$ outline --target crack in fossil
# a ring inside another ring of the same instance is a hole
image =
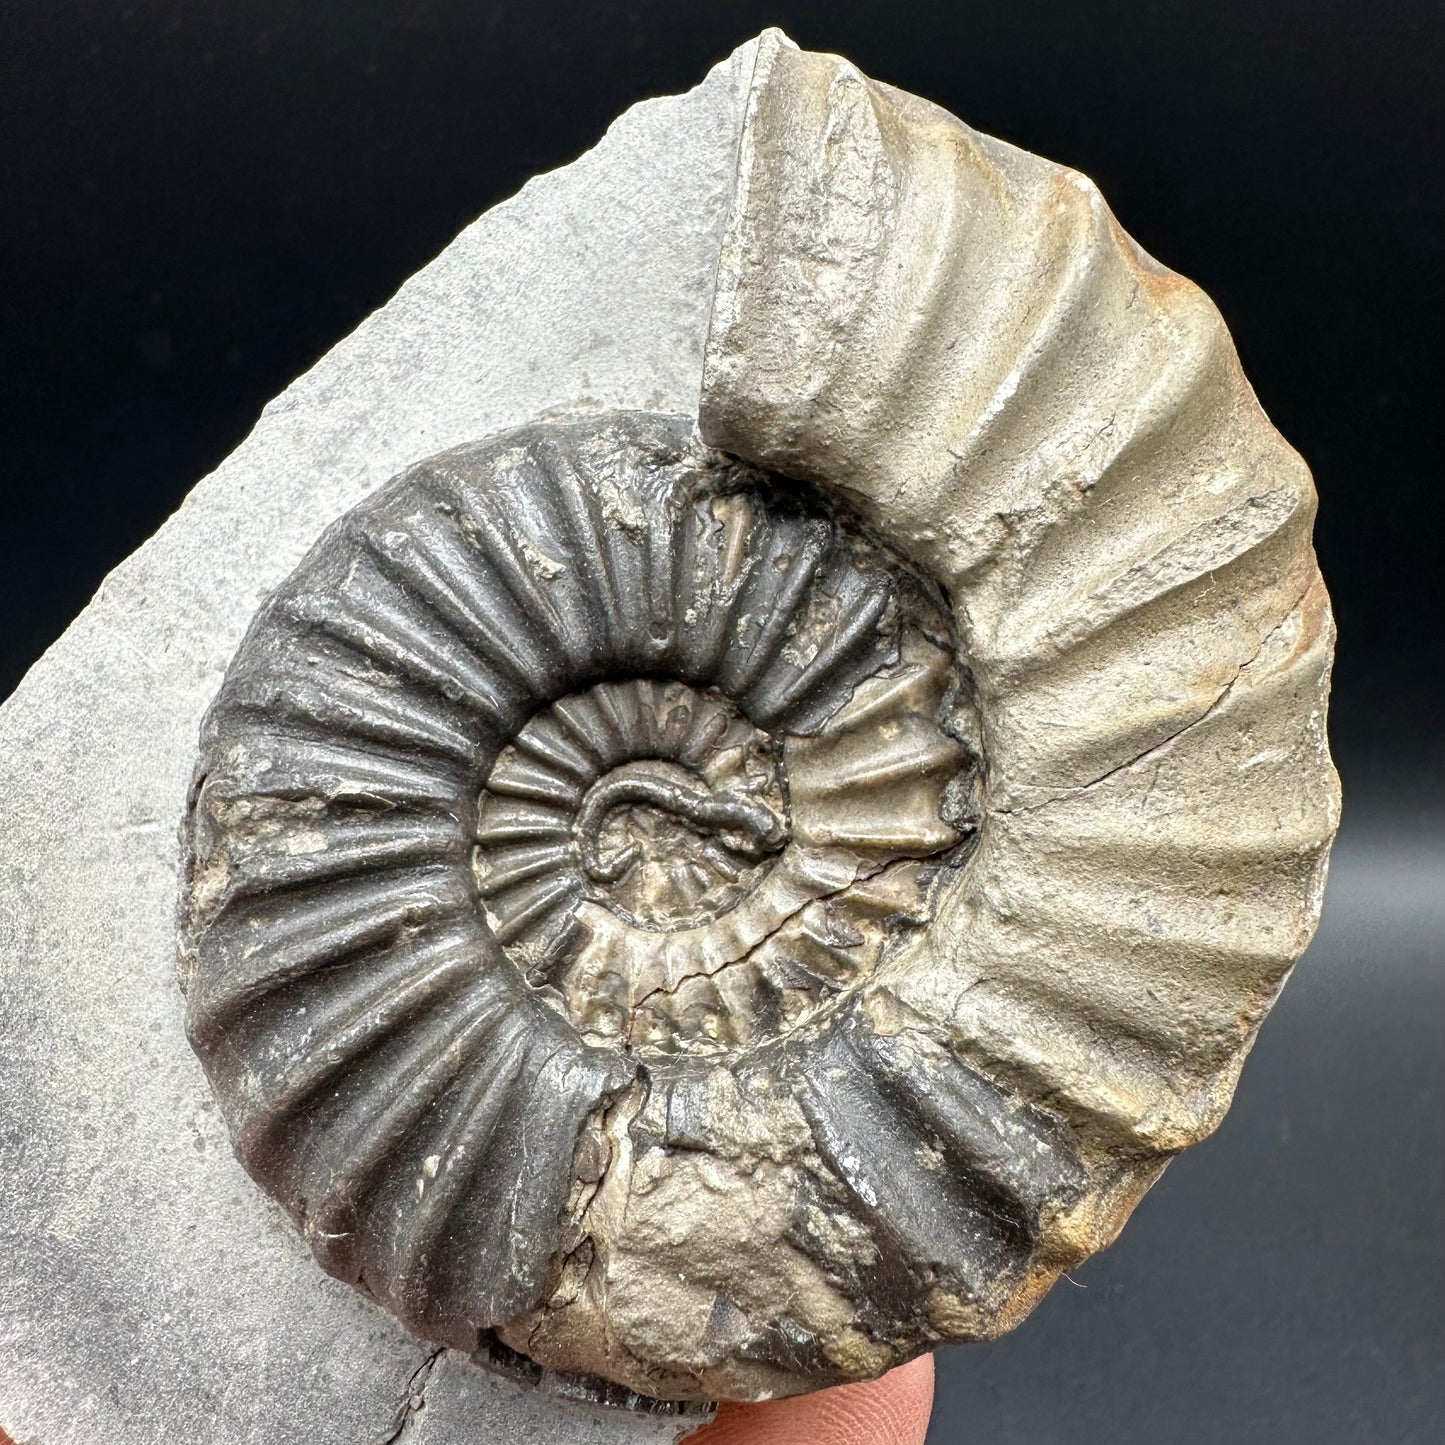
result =
[[[988,810],[991,814],[1009,816],[1036,811],[1054,803],[1077,797],[1097,787],[1116,775],[1148,759],[1204,723],[1227,703],[1245,672],[1258,660],[1271,640],[1296,616],[1314,584],[1312,579],[1286,609],[1279,621],[1260,634],[1256,646],[1249,655],[1235,667],[1233,675],[1207,707],[1197,716],[1162,738],[1082,784],[1060,789],[1041,799],[1008,807],[995,807]]]
[[[789,924],[814,903],[823,904],[846,893],[859,883],[877,877],[895,863],[884,863],[868,866],[862,863],[848,882],[804,900],[784,915],[759,942],[738,958],[729,960],[714,969],[700,968],[684,974],[671,984],[660,984],[643,995],[631,1008],[628,1024],[629,1038],[635,1026],[637,1016],[655,997],[675,995],[687,982],[702,978],[716,978],[725,972],[748,962]]]

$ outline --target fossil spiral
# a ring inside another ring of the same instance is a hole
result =
[[[989,1337],[1019,1322],[1064,1270],[1109,1242],[1170,1157],[1218,1124],[1255,1031],[1316,922],[1339,796],[1323,733],[1333,627],[1309,539],[1315,499],[1307,470],[1267,423],[1208,300],[1134,247],[1084,178],[971,131],[944,112],[768,34],[759,41],[693,418],[619,411],[528,426],[418,463],[337,522],[255,617],[205,724],[190,817],[182,960],[190,1031],[246,1168],[288,1211],[327,1270],[369,1292],[421,1335],[460,1349],[505,1352],[670,1399],[754,1398],[871,1377],[938,1342]]]
[[[207,720],[197,781],[190,894],[189,1025],[248,1169],[292,1212],[325,1267],[364,1286],[426,1336],[468,1345],[537,1302],[559,1255],[561,1223],[606,1111],[638,1087],[671,1092],[680,1119],[717,1058],[797,1071],[797,1095],[824,1152],[851,1149],[850,1101],[822,1077],[855,1075],[872,1111],[906,1084],[907,1067],[863,1039],[846,1000],[891,940],[927,917],[930,884],[967,850],[972,723],[944,612],[927,586],[835,514],[693,444],[690,421],[637,415],[535,428],[440,456],[411,470],[337,525],[258,614]],[[1027,1250],[1029,1189],[1001,1225],[992,1193],[1014,1198],[1013,1167],[954,1141],[993,1182],[987,1204],[963,1191],[959,1206],[996,1251]]]

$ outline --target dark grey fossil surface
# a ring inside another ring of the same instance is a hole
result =
[[[191,814],[182,964],[189,1028],[246,1169],[282,1203],[324,1267],[378,1299],[423,1338],[470,1351],[495,1333],[551,1366],[596,1372],[657,1395],[770,1392],[847,1377],[820,1325],[831,1308],[855,1332],[901,1359],[937,1337],[940,1291],[986,1308],[1027,1274],[1042,1211],[1070,1202],[1081,1186],[1067,1131],[950,1054],[879,1037],[855,993],[885,950],[927,921],[931,886],[968,848],[964,795],[976,760],[957,735],[969,705],[944,614],[929,586],[817,498],[699,446],[689,418],[620,413],[528,427],[421,462],[336,523],[256,615],[204,725]],[[578,1341],[645,1270],[604,1262],[648,1211],[603,1187],[622,1159],[682,1153],[732,1175],[670,1213],[673,1230],[699,1247],[759,1164],[782,1161],[783,1227],[743,1242],[728,1279],[700,1259],[692,1283],[713,1300],[692,1359],[648,1359],[634,1343],[629,1366]],[[813,1297],[793,1311],[758,1312],[747,1281],[784,1276],[802,1258]],[[718,1106],[728,1093],[755,1101],[750,1111]]]

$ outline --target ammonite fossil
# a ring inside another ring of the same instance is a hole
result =
[[[183,959],[190,1031],[247,1169],[287,1210],[326,1269],[362,1288],[425,1338],[468,1351],[507,1351],[667,1399],[757,1397],[872,1376],[937,1342],[988,1337],[1020,1320],[1062,1271],[1109,1241],[1170,1156],[1216,1124],[1255,1028],[1313,925],[1337,797],[1321,734],[1330,624],[1310,545],[1311,482],[1254,404],[1217,315],[1199,293],[1137,251],[1083,179],[971,132],[941,111],[769,36],[760,43],[696,418],[616,412],[539,423],[422,461],[337,522],[257,615],[205,724],[191,817]]]

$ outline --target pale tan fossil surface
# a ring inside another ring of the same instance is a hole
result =
[[[718,1148],[678,1152],[631,1120],[609,1120],[614,1167],[581,1218],[592,1270],[507,1337],[642,1385],[662,1362],[675,1372],[662,1388],[742,1395],[781,1385],[759,1362],[719,1360],[718,1298],[755,1318],[782,1318],[816,1376],[870,1376],[932,1341],[985,1337],[1016,1325],[1062,1271],[1110,1242],[1168,1159],[1219,1124],[1258,1026],[1316,925],[1340,797],[1324,734],[1333,624],[1310,540],[1316,498],[1308,471],[1255,402],[1216,307],[1129,240],[1086,177],[977,133],[928,102],[869,80],[840,58],[799,51],[774,32],[761,40],[708,340],[700,413],[701,438],[728,453],[818,487],[943,588],[979,714],[976,838],[971,854],[936,883],[929,925],[898,940],[851,996],[870,1033],[893,1051],[883,1095],[904,1101],[891,1119],[853,1098],[841,1124],[855,1151],[830,1147],[790,1094],[712,1084]],[[1029,1220],[1016,1259],[971,1275],[948,1250],[970,1250],[943,1200],[970,1173],[998,1216]],[[996,1156],[951,1132],[948,1074],[962,1062],[1005,1091],[1019,1122],[998,1128]],[[926,1120],[913,1143],[923,1168],[888,1167],[904,1198],[881,1200],[888,1131]],[[1007,1159],[1045,1148],[1070,1161],[1029,1197]],[[799,1227],[799,1180],[812,1173],[854,1195],[851,1210],[821,1187]],[[1024,1127],[1024,1118],[1061,1121],[1066,1143]]]

